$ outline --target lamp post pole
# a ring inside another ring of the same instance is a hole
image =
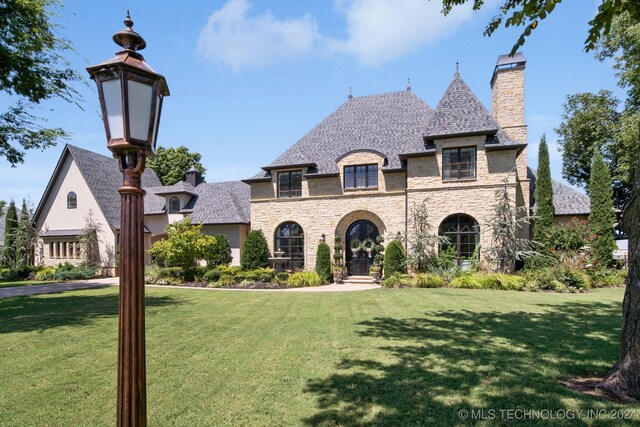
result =
[[[123,176],[123,184],[119,191],[121,199],[119,315],[118,330],[117,409],[117,427],[146,426],[146,375],[144,293],[144,191],[142,187],[142,177],[147,157],[154,154],[162,102],[169,92],[165,79],[148,66],[138,51],[147,47],[144,39],[132,29],[133,23],[128,12],[124,23],[127,28],[119,31],[113,36],[114,41],[123,48],[115,57],[98,65],[86,68],[97,85],[107,140],[107,146],[117,160]]]

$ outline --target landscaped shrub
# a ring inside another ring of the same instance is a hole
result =
[[[15,268],[4,268],[0,269],[0,281],[13,281],[24,280],[28,278],[34,270],[34,268],[29,266],[23,266]]]
[[[411,277],[406,274],[397,272],[385,278],[382,283],[383,286],[389,288],[399,288],[410,287],[412,283],[411,282]]]
[[[218,268],[214,268],[212,269],[207,271],[204,275],[204,279],[207,283],[211,283],[216,282],[221,278],[221,273],[219,269]]]
[[[567,287],[560,281],[559,281],[555,273],[554,269],[550,268],[534,270],[528,270],[523,272],[527,285],[531,289],[547,290],[551,291],[560,292],[564,291]]]
[[[254,282],[258,281],[263,282],[270,282],[274,279],[275,275],[275,270],[271,268],[260,268],[256,269],[247,271],[240,271],[234,275],[234,279],[238,283],[243,281]]]
[[[202,224],[193,224],[188,217],[182,221],[173,223],[166,227],[167,239],[161,240],[154,243],[148,251],[150,255],[160,263],[160,265],[168,267],[182,267],[185,271],[185,279],[192,280],[195,273],[189,270],[197,265],[198,261],[206,258],[207,254],[214,252],[216,241],[213,237],[201,233]]]
[[[243,249],[241,259],[241,266],[243,270],[250,270],[258,268],[265,268],[269,266],[269,258],[270,256],[267,242],[261,229],[256,230],[252,230],[248,235],[243,245]]]
[[[58,265],[53,272],[49,271],[45,274],[40,274],[41,280],[56,280],[60,281],[73,280],[84,280],[94,278],[98,270],[97,267],[85,265],[74,266],[67,262],[66,263]]]
[[[209,268],[222,265],[227,266],[232,262],[232,253],[230,243],[226,235],[222,234],[214,235],[215,240],[215,244],[208,246],[203,258],[205,259]]]
[[[476,289],[482,289],[482,283],[476,275],[470,274],[463,274],[450,281],[449,285],[453,288]]]
[[[55,273],[56,269],[55,267],[47,267],[40,269],[35,275],[35,279],[40,281],[47,280],[53,280],[52,278]]]
[[[320,242],[317,249],[316,260],[316,271],[324,283],[330,283],[332,280],[331,262],[330,255],[330,249],[328,245],[324,242]]]
[[[241,267],[239,266],[219,266],[215,268],[218,270],[222,276],[227,275],[234,276],[239,272],[241,271]]]
[[[288,286],[296,288],[299,287],[306,287],[319,286],[323,284],[322,280],[318,274],[314,270],[313,272],[305,271],[297,272],[293,274],[289,277]]]
[[[180,285],[185,282],[183,269],[180,267],[160,267],[156,265],[150,265],[145,267],[145,279],[147,283],[166,285]]]
[[[489,274],[480,274],[474,275],[479,281],[483,289],[513,290],[523,290],[526,281],[524,277],[516,275],[497,273]]]
[[[583,271],[577,269],[562,267],[560,268],[554,269],[554,273],[555,273],[558,280],[568,287],[572,287],[578,289],[591,289],[591,279],[588,274]]]
[[[597,288],[602,287],[610,287],[625,286],[628,272],[627,269],[622,269],[618,270],[616,269],[601,268],[597,269],[591,269],[587,271],[590,276],[592,281],[592,286]]]
[[[288,281],[290,276],[288,272],[279,272],[278,274],[277,272],[275,279],[276,283],[284,285],[286,285]]]
[[[396,273],[406,273],[406,259],[403,246],[399,239],[395,239],[389,243],[385,251],[384,260],[383,262],[384,276],[387,277],[391,276]]]
[[[234,277],[229,275],[222,275],[218,281],[216,283],[217,286],[222,287],[227,287],[232,285],[236,283]]]
[[[414,276],[411,281],[411,286],[419,288],[436,288],[445,287],[446,283],[445,279],[441,276],[436,274],[430,273],[421,273]]]

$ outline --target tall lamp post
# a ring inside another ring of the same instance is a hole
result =
[[[87,67],[88,72],[97,85],[107,140],[107,147],[118,161],[123,177],[123,186],[118,190],[121,196],[120,265],[117,394],[117,426],[146,426],[146,384],[144,298],[144,191],[141,186],[141,176],[145,168],[146,157],[154,154],[163,97],[170,95],[166,80],[147,65],[142,55],[136,51],[146,48],[145,40],[132,29],[133,23],[128,12],[124,23],[126,28],[115,33],[113,40],[124,49],[118,52],[115,57],[95,66]]]

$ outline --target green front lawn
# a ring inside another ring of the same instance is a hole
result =
[[[54,281],[49,281],[27,280],[17,280],[19,281],[0,282],[0,288],[15,287],[23,286],[40,285],[44,284],[57,283]]]
[[[558,294],[479,290],[435,289],[378,290],[348,293],[269,293],[147,288],[147,361],[149,426],[265,425],[447,425],[464,423],[457,417],[460,409],[611,410],[621,406],[571,392],[557,381],[607,371],[617,355],[623,289],[599,289],[587,294]],[[117,317],[117,287],[0,300],[0,425],[25,426],[113,425],[115,420]],[[577,425],[604,424],[609,420],[573,419],[564,422]],[[529,422],[548,426],[549,419]],[[502,424],[498,421],[485,421],[486,425]]]

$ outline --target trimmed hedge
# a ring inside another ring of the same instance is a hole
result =
[[[396,239],[389,243],[385,251],[383,267],[385,277],[389,277],[397,273],[401,274],[406,273],[406,257],[402,243]]]
[[[332,280],[331,262],[330,253],[330,247],[324,242],[320,242],[317,249],[315,271],[316,271],[324,283],[330,283]]]

